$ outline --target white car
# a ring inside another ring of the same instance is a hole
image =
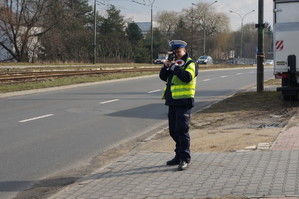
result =
[[[154,60],[154,64],[163,64],[166,60],[168,58],[164,57],[159,57],[158,59]]]
[[[198,60],[197,61],[198,64],[213,64],[213,60],[212,57],[208,56],[200,56]]]
[[[274,60],[266,60],[265,65],[274,65]]]

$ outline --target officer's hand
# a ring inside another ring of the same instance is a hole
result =
[[[166,60],[164,63],[164,65],[167,67],[169,67],[174,63],[176,62],[172,61]]]

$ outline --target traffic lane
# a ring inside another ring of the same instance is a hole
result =
[[[114,103],[102,105],[97,102],[92,104],[90,101],[82,102],[84,105],[73,104],[69,101],[68,105],[72,108],[67,108],[65,109],[59,108],[60,112],[51,111],[55,113],[53,117],[35,121],[29,121],[25,123],[15,125],[14,128],[5,128],[1,126],[2,137],[1,142],[1,152],[10,151],[14,148],[19,149],[25,146],[30,146],[35,143],[41,143],[50,139],[54,142],[57,137],[65,136],[65,140],[67,141],[69,137],[67,136],[73,136],[79,129],[84,128],[80,131],[93,128],[91,124],[84,125],[84,121],[91,121],[98,125],[97,129],[90,130],[95,134],[89,134],[91,147],[96,140],[105,140],[110,141],[109,138],[114,138],[114,142],[124,138],[141,129],[148,128],[161,120],[165,117],[163,109],[165,108],[159,99],[155,104],[150,100],[148,95],[140,97],[136,96],[128,98],[120,103]],[[97,134],[105,135],[105,131],[108,136],[100,139],[96,139]],[[122,135],[113,136],[115,133],[109,131],[122,131]],[[134,119],[122,119],[123,117],[132,118]],[[139,98],[147,98],[147,100],[143,100]],[[99,121],[93,121],[94,117]],[[162,114],[158,114],[160,110]],[[118,114],[110,114],[114,112]],[[69,131],[68,128],[72,128]],[[98,147],[101,149],[104,147]],[[139,119],[140,121],[135,121]]]
[[[114,96],[122,96],[124,95],[129,96],[142,94],[160,89],[161,91],[161,84],[156,74],[155,76],[148,77],[141,78],[113,82],[107,82],[106,84],[102,84],[86,87],[77,88],[71,89],[67,89],[60,91],[54,91],[50,92],[27,95],[17,97],[5,98],[0,98],[0,104],[2,108],[0,113],[4,114],[8,114],[14,111],[14,109],[20,112],[29,112],[35,109],[41,109],[45,106],[45,110],[49,105],[53,110],[61,109],[60,102],[62,102],[63,106],[68,105],[64,103],[66,100],[71,101],[80,101],[84,100],[86,101],[90,100],[91,101],[95,100],[102,101],[108,100]]]
[[[37,120],[33,120],[23,123],[14,124],[12,128],[3,129],[1,124],[2,137],[1,150],[1,171],[10,171],[7,173],[16,173],[16,176],[10,176],[1,175],[0,179],[5,180],[7,185],[19,179],[24,181],[40,177],[42,174],[55,172],[57,168],[62,169],[61,165],[65,168],[87,157],[92,157],[101,152],[107,147],[131,136],[137,131],[139,132],[146,128],[150,128],[165,117],[165,113],[164,108],[157,90],[149,89],[149,92],[129,92],[117,91],[127,99],[120,101],[114,101],[110,103],[100,104],[104,100],[110,99],[112,97],[107,97],[108,93],[115,95],[115,88],[110,88],[105,94],[101,93],[101,97],[97,97],[97,100],[91,100],[100,93],[97,89],[83,93],[77,90],[72,90],[71,93],[64,92],[59,96],[37,95],[30,99],[28,96],[15,99],[23,105],[24,100],[31,101],[37,105],[36,101],[43,101],[44,105],[38,104],[37,109],[51,109],[55,116]],[[68,96],[72,93],[73,97],[68,99],[67,103],[63,103],[64,95]],[[55,101],[55,106],[51,107],[52,101]],[[118,114],[108,116],[114,112],[118,112]],[[5,148],[8,139],[10,142]],[[26,168],[26,174],[24,175],[24,168]],[[34,105],[30,105],[31,110]],[[159,117],[159,111],[161,111],[161,115]],[[136,87],[132,90],[138,90]],[[116,135],[115,132],[121,132]],[[2,134],[4,131],[6,136]]]
[[[55,132],[64,132],[66,127],[69,128],[79,123],[83,126],[82,121],[92,120],[94,118],[102,122],[99,124],[106,124],[103,126],[110,126],[104,122],[107,117],[113,128],[117,126],[127,128],[122,132],[128,132],[131,128],[132,121],[117,121],[117,118],[123,115],[127,117],[136,118],[148,119],[153,121],[144,120],[144,122],[138,121],[134,130],[140,130],[141,126],[147,127],[153,122],[159,121],[165,116],[163,111],[164,107],[160,100],[154,101],[147,96],[134,96],[121,101],[108,104],[101,105],[100,102],[96,101],[92,103],[89,101],[84,101],[80,104],[71,102],[68,102],[68,107],[59,108],[59,111],[51,111],[55,116],[34,121],[29,121],[25,123],[18,123],[16,119],[13,125],[5,128],[1,124],[1,135],[3,139],[1,139],[1,151],[5,151],[5,146],[9,148],[12,146],[16,147],[22,144],[25,145],[40,141],[39,139],[45,139],[47,136],[55,134]],[[119,112],[116,114],[109,116],[112,112]],[[100,123],[95,121],[95,125]],[[51,132],[46,132],[48,128]],[[115,122],[111,122],[112,118]],[[77,127],[73,130],[76,131]],[[159,114],[160,110],[162,114]],[[131,111],[124,111],[129,110]]]
[[[52,116],[51,114],[58,112],[63,112],[63,111],[81,114],[89,114],[93,112],[99,112],[97,109],[100,103],[115,99],[131,99],[136,101],[133,103],[142,104],[144,99],[149,99],[158,94],[156,93],[147,93],[157,90],[157,88],[161,88],[161,84],[157,84],[158,77],[153,78],[143,78],[142,82],[135,81],[133,80],[99,85],[97,86],[80,88],[61,91],[48,93],[42,93],[33,95],[1,99],[0,104],[1,108],[0,113],[0,121],[1,121],[0,132],[4,132],[1,128],[12,126],[15,126],[16,122],[32,118],[43,116]],[[121,110],[126,108],[121,106],[117,107],[113,107]],[[113,110],[101,110],[104,111],[114,111]],[[126,82],[127,87],[122,83]],[[143,82],[147,83],[142,87]],[[156,82],[157,86],[154,85]],[[147,81],[147,79],[152,79]]]
[[[65,168],[73,165],[79,160],[88,159],[102,152],[107,148],[123,140],[135,135],[134,132],[140,132],[157,124],[152,119],[144,118],[144,116],[132,115],[126,112],[122,112],[115,115],[98,118],[94,117],[80,120],[73,124],[60,127],[56,125],[52,127],[51,123],[58,123],[60,117],[39,121],[39,125],[47,127],[43,129],[31,128],[34,122],[25,127],[31,129],[30,138],[22,140],[12,143],[11,147],[1,147],[1,161],[0,165],[1,171],[10,171],[6,174],[12,173],[17,174],[17,178],[11,175],[0,175],[0,180],[28,180],[36,178],[41,174],[55,172],[59,168]],[[24,127],[22,130],[26,131]],[[146,106],[152,108],[152,106]]]
[[[209,81],[213,79],[214,78],[218,79],[222,79],[234,77],[241,76],[250,76],[254,78],[256,78],[256,68],[236,68],[234,69],[225,69],[211,70],[207,70],[199,71],[198,81],[199,80],[205,81]],[[265,72],[264,76],[268,78],[273,77],[273,67],[265,67],[264,72]]]
[[[15,100],[19,101],[24,107],[24,99],[36,105],[38,101],[47,102],[36,107],[35,108],[38,113],[34,112],[31,106],[29,109],[30,115],[25,112],[24,116],[18,111],[17,115],[19,119],[24,118],[28,118],[50,112],[55,113],[53,117],[58,117],[60,112],[70,113],[61,117],[62,119],[55,122],[56,128],[63,130],[63,126],[66,124],[76,123],[76,121],[87,120],[91,117],[102,115],[116,111],[117,112],[132,108],[138,106],[142,107],[145,104],[149,104],[150,95],[151,96],[157,95],[157,92],[150,92],[156,90],[149,89],[150,94],[143,92],[137,92],[137,89],[133,88],[135,92],[119,92],[125,88],[115,89],[121,86],[114,87],[114,86],[106,91],[103,87],[87,92],[83,88],[84,92],[79,91],[62,93],[54,98],[53,95],[39,96],[41,95],[29,98],[19,98]],[[2,150],[6,143],[14,144],[14,140],[24,143],[35,142],[35,138],[44,137],[48,133],[43,132],[44,124],[40,127],[36,126],[26,125],[29,128],[19,129],[14,128],[10,129],[4,127],[10,123],[6,122],[1,127],[1,131],[10,136],[10,141],[3,139],[1,144]],[[114,98],[115,94],[121,99],[123,95],[127,101],[125,106],[121,103],[114,103],[112,107],[106,106],[106,109],[99,105],[106,100]],[[143,112],[142,118],[150,117],[151,118],[156,118],[159,111],[155,111],[155,114],[143,114],[147,111],[141,111]],[[162,103],[160,106],[160,99],[155,106],[147,107],[151,110],[156,110],[155,107],[158,106],[157,110],[163,110]],[[16,134],[12,132],[25,132],[18,135],[19,139],[15,139]],[[15,120],[12,126],[15,126],[17,120]],[[140,112],[141,108],[139,108],[135,111]],[[136,118],[136,114],[130,114]],[[136,86],[141,84],[132,83]],[[126,86],[126,88],[130,88],[130,86]],[[126,114],[126,118],[130,115]],[[17,142],[14,146],[18,146]],[[67,99],[67,104],[64,99]],[[52,103],[47,103],[48,100]],[[37,123],[33,121],[27,121],[31,122]],[[150,82],[154,82],[151,79]],[[12,99],[8,100],[12,102]],[[150,113],[154,111],[148,111]],[[162,117],[158,117],[160,120]],[[148,126],[146,123],[145,127]]]
[[[63,102],[63,106],[59,106],[59,101],[70,100],[70,101],[79,100],[102,100],[103,102],[111,100],[120,100],[111,96],[115,95],[126,94],[124,95],[133,94],[144,93],[145,88],[149,85],[156,84],[156,86],[148,89],[148,92],[158,92],[162,90],[161,81],[157,77],[154,79],[148,79],[145,87],[138,91],[136,89],[135,85],[141,83],[131,81],[131,85],[127,85],[127,83],[124,87],[122,83],[117,84],[114,88],[113,86],[108,89],[103,88],[102,86],[100,90],[94,90],[87,92],[84,86],[81,91],[77,89],[75,89],[79,91],[73,93],[64,91],[59,93],[47,94],[43,96],[42,94],[36,98],[32,97],[28,98],[12,99],[5,100],[5,104],[1,103],[3,99],[0,100],[0,104],[3,108],[0,110],[1,116],[6,116],[1,118],[1,121],[6,118],[11,111],[11,108],[14,107],[18,110],[18,117],[22,112],[31,113],[33,109],[40,110],[47,109],[47,106],[50,106],[52,111],[54,103],[57,108],[53,110],[60,110],[67,105]],[[211,81],[216,74],[217,78],[228,78],[234,73],[238,75],[244,74],[244,71],[247,72],[250,70],[249,73],[254,73],[254,69],[240,69],[237,70],[206,71],[201,71],[199,75],[198,80],[199,80],[203,77],[203,73],[205,79],[202,81]],[[46,115],[44,111],[36,115]],[[131,88],[133,88],[132,92],[127,91]],[[21,99],[22,103],[16,101]],[[9,107],[9,110],[4,108]],[[26,102],[29,101],[29,103]],[[31,116],[34,117],[34,115]]]
[[[198,78],[197,83],[197,90],[195,100],[195,105],[194,111],[197,111],[209,106],[214,103],[226,98],[242,89],[247,88],[256,84],[256,68],[246,68],[244,69],[229,69],[213,71],[201,71]],[[265,79],[273,78],[273,68],[265,68]]]
[[[205,72],[204,70],[200,75],[199,75],[197,88],[199,96],[201,91],[202,90],[206,90],[215,89],[224,90],[228,89],[239,90],[245,87],[252,86],[256,84],[256,70],[252,68],[250,69],[235,69],[230,71],[226,70],[220,70],[216,71],[212,75],[210,71]],[[265,70],[265,75],[264,73],[265,80],[273,77],[273,69],[269,68],[269,69]],[[209,86],[206,89],[205,85]]]

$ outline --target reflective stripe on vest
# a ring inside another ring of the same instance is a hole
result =
[[[195,94],[195,88],[196,86],[192,84],[190,85],[191,84],[188,84],[184,85],[175,85],[171,86],[171,88],[172,98],[175,99],[192,98],[194,98]]]

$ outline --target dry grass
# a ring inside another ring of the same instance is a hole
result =
[[[299,102],[294,102],[282,101],[280,93],[273,91],[259,93],[251,92],[239,93],[216,104],[200,112],[193,114],[191,121],[191,128],[190,132],[191,140],[191,152],[228,152],[242,150],[247,147],[261,143],[273,143],[282,129],[296,110],[299,105]],[[158,136],[149,143],[146,143],[140,147],[140,151],[155,152],[172,152],[174,148],[174,143],[169,136],[167,130]]]

